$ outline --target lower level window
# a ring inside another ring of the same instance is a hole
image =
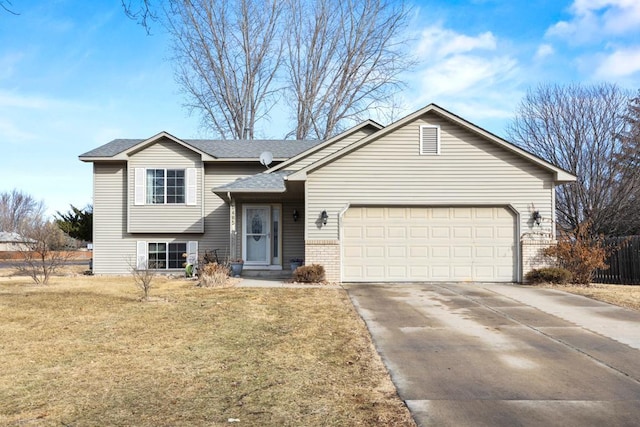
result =
[[[185,261],[182,254],[186,253],[187,247],[187,243],[148,243],[148,262],[149,268],[156,269],[173,269],[182,268]]]

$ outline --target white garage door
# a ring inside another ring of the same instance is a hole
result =
[[[515,216],[509,209],[498,207],[454,207],[432,208],[410,207],[353,207],[346,212],[343,221],[343,280],[348,282],[377,281],[449,281],[510,282],[516,280],[515,231]]]

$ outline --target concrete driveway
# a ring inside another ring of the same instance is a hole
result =
[[[391,375],[401,397],[407,404],[419,426],[640,426],[640,313],[554,290],[504,284],[410,284],[364,285],[345,285],[355,306],[367,324],[379,352]]]

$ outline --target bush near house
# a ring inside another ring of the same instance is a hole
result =
[[[206,287],[221,287],[227,285],[230,275],[230,270],[228,266],[216,263],[217,262],[211,262],[203,265],[199,273],[199,286]]]
[[[572,276],[571,272],[566,269],[558,267],[546,267],[548,268],[534,269],[528,272],[525,276],[525,280],[533,284],[547,283],[558,284],[566,284],[571,280]]]
[[[310,265],[300,266],[294,270],[293,275],[293,280],[297,282],[306,283],[314,283],[323,282],[325,279],[325,270],[323,266],[318,264],[312,264]]]
[[[544,250],[545,255],[556,259],[559,266],[568,270],[572,276],[571,283],[576,284],[587,285],[591,283],[597,269],[605,269],[608,267],[605,261],[612,248],[605,247],[601,236],[594,236],[591,229],[591,223],[587,221],[577,226],[572,232],[562,232],[557,244]]]

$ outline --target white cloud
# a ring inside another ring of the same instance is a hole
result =
[[[580,44],[602,39],[608,36],[622,36],[637,32],[640,25],[640,2],[636,0],[575,0],[569,9],[573,16],[570,20],[557,22],[547,30],[547,36],[555,36],[567,39],[571,42]]]
[[[549,44],[543,44],[538,47],[538,48],[535,55],[535,59],[540,60],[544,58],[548,57],[554,54],[555,52],[554,47]]]
[[[35,95],[29,95],[5,91],[0,90],[0,108],[19,108],[39,110],[67,108],[86,108],[82,104],[62,99],[58,99]]]
[[[485,50],[496,50],[496,40],[494,35],[490,32],[486,32],[474,37],[458,33],[454,31],[442,28],[439,24],[437,26],[429,27],[422,30],[417,49],[417,55],[422,59],[442,58],[450,55],[466,53],[471,51],[480,49]]]
[[[606,57],[599,65],[595,72],[596,77],[605,79],[625,77],[640,72],[640,47],[633,47],[635,48],[621,49],[616,51]]]
[[[490,32],[473,35],[464,34],[436,25],[421,30],[420,37],[416,51],[420,62],[419,69],[411,75],[409,86],[413,89],[410,96],[405,99],[405,104],[414,110],[432,102],[436,103],[479,124],[491,127],[507,118],[512,116],[515,103],[522,95],[516,90],[519,83],[519,65],[517,60],[502,49],[498,49],[498,38]]]
[[[34,139],[36,136],[35,134],[27,131],[22,130],[13,123],[5,119],[0,119],[0,140],[4,143],[12,143],[26,141]]]

